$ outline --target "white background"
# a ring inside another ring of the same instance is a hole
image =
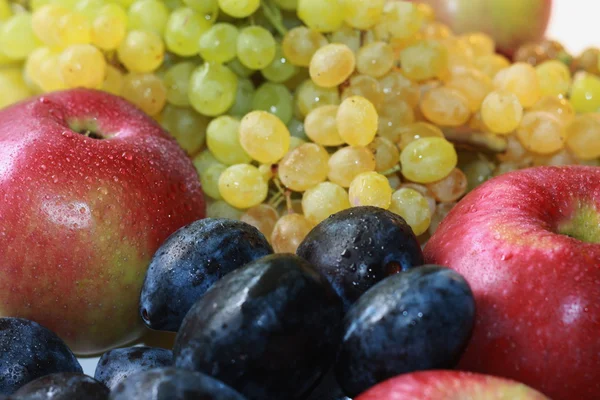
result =
[[[600,1],[596,0],[554,0],[552,14],[547,33],[547,37],[560,41],[571,53],[577,54],[587,47],[600,47]],[[86,374],[93,376],[98,358],[91,358],[79,359],[82,365]]]

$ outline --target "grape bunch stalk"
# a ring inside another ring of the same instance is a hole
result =
[[[402,216],[424,243],[460,197],[494,175],[536,165],[597,164],[600,156],[600,79],[589,68],[569,68],[565,57],[538,59],[533,64],[522,54],[514,62],[497,53],[492,38],[480,32],[458,35],[436,20],[432,8],[423,4],[397,0],[45,0],[0,1],[0,107],[40,93],[79,87],[98,89],[122,96],[150,115],[172,135],[193,160],[209,202],[208,216],[239,219],[258,227],[278,252],[292,252],[315,225],[337,212],[355,206],[378,206]]]

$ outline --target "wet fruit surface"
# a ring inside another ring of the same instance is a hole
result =
[[[396,214],[380,208],[368,206],[362,206],[342,211],[323,221],[309,233],[297,250],[297,254],[305,259],[329,280],[333,287],[343,300],[346,309],[374,284],[389,275],[423,264],[423,258],[421,249],[411,229],[401,217]]]
[[[228,384],[252,400],[267,399],[302,399],[331,363],[338,337],[338,326],[341,316],[341,302],[325,278],[303,259],[291,254],[266,256],[228,274],[213,286],[189,311],[178,333],[174,349],[175,365],[180,368],[195,370],[210,374]]]
[[[110,400],[153,400],[176,399],[186,400],[191,399],[230,400],[246,400],[244,397],[231,388],[219,381],[207,375],[201,373],[168,367],[137,372],[118,384],[111,393]]]
[[[76,399],[87,400],[108,400],[109,390],[105,385],[86,375],[77,373],[56,373],[39,378],[21,387],[14,395],[15,400],[72,400]]]
[[[155,368],[171,366],[173,362],[172,351],[167,349],[144,346],[137,346],[135,347],[123,348],[111,350],[103,354],[98,362],[94,376],[95,379],[104,384],[111,390],[119,383],[133,373]]]
[[[0,393],[9,395],[25,384],[39,377],[57,372],[69,372],[82,373],[82,368],[73,354],[63,341],[52,332],[35,322],[17,318],[0,318]]]
[[[140,299],[140,313],[145,323],[151,328],[176,332],[186,314],[195,302],[217,281],[228,273],[254,260],[274,252],[266,239],[255,227],[243,222],[224,219],[214,219],[210,218],[196,221],[182,228],[169,237],[156,252],[147,271]]]

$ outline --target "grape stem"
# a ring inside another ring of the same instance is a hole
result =
[[[283,21],[280,9],[270,0],[261,0],[261,7],[265,16],[270,23],[277,32],[283,37],[287,32],[287,28],[283,25]]]

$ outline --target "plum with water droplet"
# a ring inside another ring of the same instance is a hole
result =
[[[134,373],[122,381],[111,391],[110,400],[246,400],[243,396],[230,387],[216,379],[203,373],[168,367],[162,367]]]
[[[353,397],[378,383],[394,376],[419,370],[455,368],[471,336],[475,315],[475,303],[472,291],[466,280],[459,274],[451,269],[435,265],[425,265],[387,277],[363,294],[350,309],[344,318],[342,331],[343,337],[335,365],[337,379],[346,394]]]
[[[341,301],[326,279],[302,258],[292,254],[275,254],[264,257],[230,273],[220,280],[190,309],[177,335],[173,352],[176,367],[204,372],[221,380],[252,400],[279,399],[302,399],[332,363],[339,340],[339,325],[342,314]]]
[[[109,395],[109,390],[105,385],[86,375],[79,373],[58,373],[44,376],[30,382],[22,387],[11,396],[11,400],[107,400]]]
[[[37,378],[54,373],[63,372],[69,372],[82,373],[82,368],[77,359],[64,342],[54,333],[36,322],[20,318],[5,317],[0,319],[0,394],[10,395],[25,384]]]
[[[272,248],[263,234],[254,227],[241,221],[217,218],[208,218],[191,223],[173,233],[160,247],[155,254],[147,271],[140,299],[140,313],[147,326],[153,329],[177,332],[184,317],[194,303],[216,282],[230,272],[254,260],[273,253]]]
[[[133,373],[154,368],[171,366],[173,361],[172,351],[167,349],[145,346],[136,346],[133,347],[114,349],[103,354],[100,358],[96,367],[94,378],[106,385],[109,389],[113,389],[116,385]]]
[[[333,215],[316,226],[306,237],[298,248],[297,254],[314,266],[329,280],[344,302],[345,310],[368,289],[387,276],[423,264],[423,256],[421,248],[412,230],[402,217],[385,209],[369,206],[362,206],[344,210]]]

